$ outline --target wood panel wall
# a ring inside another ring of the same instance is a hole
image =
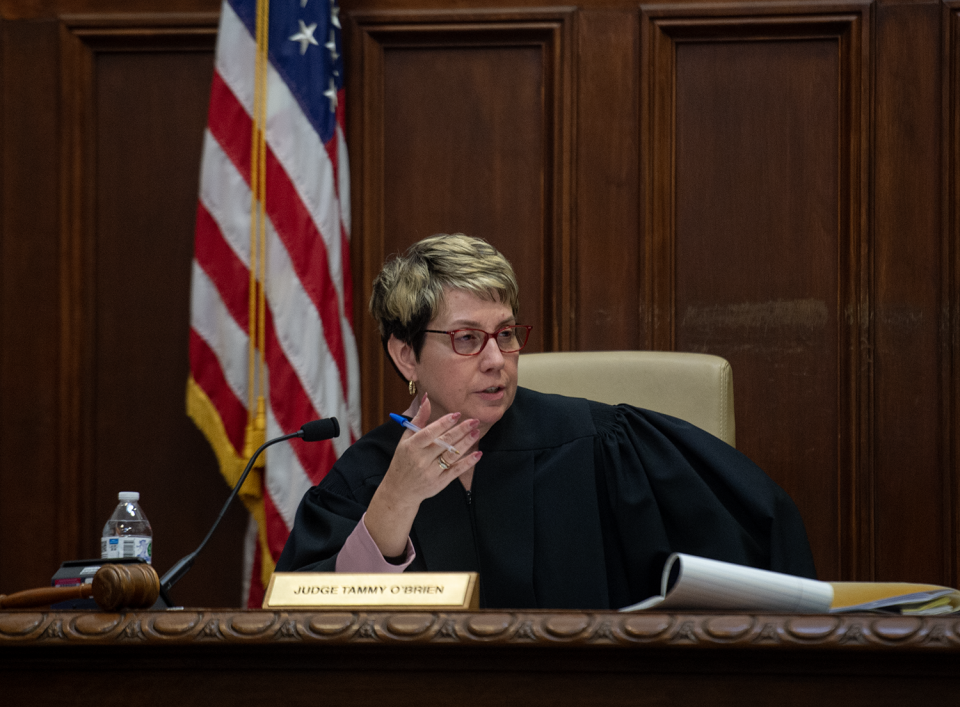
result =
[[[793,495],[806,520],[822,578],[896,579],[958,584],[960,353],[960,2],[723,2],[652,4],[591,0],[565,7],[487,0],[344,0],[342,9],[348,74],[348,141],[352,170],[354,298],[361,356],[364,427],[407,405],[406,388],[386,362],[365,306],[371,281],[385,258],[426,234],[461,231],[488,238],[512,260],[522,284],[521,319],[536,326],[530,350],[654,349],[698,351],[726,356],[734,370],[738,445]],[[217,17],[215,1],[0,0],[0,152],[0,593],[46,583],[62,559],[94,555],[101,527],[121,486],[140,489],[157,537],[156,565],[161,572],[196,545],[227,495],[210,450],[183,413],[193,215]],[[176,593],[183,604],[236,605],[245,515],[237,506]]]

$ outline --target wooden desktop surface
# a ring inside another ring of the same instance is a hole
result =
[[[614,612],[411,612],[259,611],[186,609],[161,612],[90,612],[0,611],[0,703],[7,705],[218,705],[686,705],[799,705],[960,704],[960,619],[953,617],[918,618],[872,615],[623,614]]]

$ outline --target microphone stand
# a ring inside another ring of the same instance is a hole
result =
[[[263,450],[272,445],[296,437],[303,438],[307,441],[316,441],[322,439],[328,439],[339,435],[339,425],[335,417],[324,420],[313,421],[302,426],[299,431],[269,440],[259,447],[248,462],[240,478],[233,488],[222,508],[216,520],[197,549],[181,559],[163,575],[160,581],[159,599],[168,607],[173,606],[168,593],[171,587],[187,573],[221,521],[252,468],[254,463]]]

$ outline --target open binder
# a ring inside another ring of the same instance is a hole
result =
[[[912,615],[934,615],[960,612],[960,591],[937,585],[908,583],[856,582],[825,582],[674,552],[665,563],[661,584],[661,594],[624,608],[620,611],[639,611],[652,608],[665,609],[757,611],[795,613],[833,613],[867,611],[879,611]]]

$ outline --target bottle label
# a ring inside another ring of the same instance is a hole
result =
[[[152,563],[152,538],[143,536],[112,536],[101,538],[101,559],[125,558],[140,558],[148,563]]]

